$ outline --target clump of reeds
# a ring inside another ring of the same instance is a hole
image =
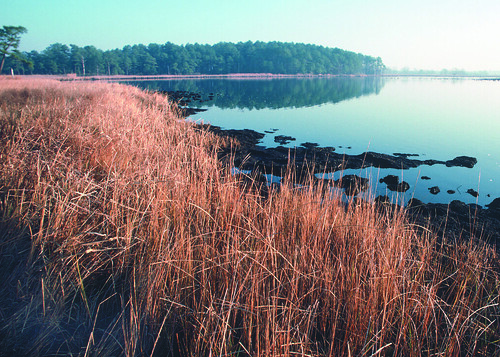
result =
[[[492,248],[471,242],[450,244],[424,229],[414,229],[401,209],[380,210],[371,203],[353,200],[346,205],[326,187],[293,185],[293,172],[285,180],[280,190],[270,190],[264,199],[256,190],[248,190],[215,159],[221,140],[178,118],[176,108],[163,96],[116,84],[88,83],[65,83],[37,80],[1,80],[0,85],[0,137],[1,259],[0,350],[10,353],[41,355],[215,355],[422,355],[490,354],[499,348],[498,259]]]

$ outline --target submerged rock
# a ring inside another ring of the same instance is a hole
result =
[[[434,195],[438,195],[436,194],[440,193],[440,190],[438,186],[434,186],[430,188],[429,189],[430,193]]]
[[[474,197],[478,197],[479,193],[478,195],[478,192],[473,189],[468,189],[466,192]]]

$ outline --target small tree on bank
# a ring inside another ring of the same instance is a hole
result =
[[[12,56],[18,59],[23,60],[20,54],[17,50],[20,42],[20,36],[28,31],[24,26],[4,26],[0,30],[0,54],[1,58],[0,67],[0,73],[2,72],[6,57],[8,56]]]

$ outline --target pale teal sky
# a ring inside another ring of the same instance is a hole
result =
[[[165,0],[134,1],[128,0],[1,0],[0,25],[23,25],[29,30],[22,38],[20,49],[24,51],[34,50],[41,51],[51,43],[75,44],[80,46],[93,45],[103,50],[121,48],[125,45],[172,42],[176,44],[197,43],[237,42],[251,40],[295,42],[311,43],[331,47],[336,47],[382,58],[387,66],[395,68],[442,69],[491,70],[500,71],[500,0],[272,0],[181,0],[177,1]]]

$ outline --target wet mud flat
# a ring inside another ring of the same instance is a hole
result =
[[[314,174],[333,172],[346,169],[360,169],[368,167],[399,169],[409,169],[424,165],[444,165],[448,167],[462,167],[473,168],[478,159],[468,156],[459,156],[446,161],[434,160],[417,160],[413,154],[397,153],[392,155],[373,152],[366,152],[358,155],[338,154],[333,147],[321,147],[314,143],[303,143],[293,149],[280,146],[271,149],[258,144],[265,134],[250,129],[238,130],[226,130],[216,126],[200,125],[199,128],[231,140],[233,145],[222,148],[218,153],[219,159],[224,163],[231,164],[231,159],[237,169],[251,172],[252,179],[261,184],[260,188],[264,196],[269,188],[265,175],[283,176],[290,164],[294,171],[296,183],[303,184],[315,179],[318,183],[323,179],[315,177]],[[487,241],[500,247],[500,198],[492,199],[492,202],[484,207],[474,204],[466,204],[460,201],[453,201],[449,204],[424,203],[414,197],[406,207],[412,220],[419,226],[429,226],[440,235],[460,239],[467,239],[473,236]],[[355,175],[347,175],[333,184],[343,189],[346,195],[353,197],[369,188],[369,180]],[[397,192],[404,192],[409,189],[409,184],[392,175],[380,179],[380,182],[386,183],[389,190]],[[374,200],[381,208],[393,205],[387,196],[379,196]],[[467,192],[473,196],[476,192],[471,189]],[[283,138],[283,143],[294,138]],[[270,186],[279,188],[279,184],[274,183]],[[439,187],[432,187],[438,193]]]

